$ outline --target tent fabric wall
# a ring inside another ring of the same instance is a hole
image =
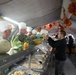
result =
[[[63,0],[61,12],[60,18],[62,19],[63,17],[63,6],[65,8],[66,14],[69,18],[70,13],[68,11],[68,7],[71,2],[71,0]]]
[[[52,21],[54,20],[54,18],[58,19],[59,18],[59,14],[61,11],[57,8],[62,8],[61,7],[62,5],[62,1],[64,0],[12,0],[11,2],[1,5],[0,6],[0,14],[4,15],[5,16],[17,21],[18,22],[24,21],[28,23],[26,24],[32,26],[33,24],[35,28],[36,24],[38,27],[38,25],[42,25]],[[54,12],[54,10],[56,10],[57,9],[58,9],[58,10]],[[53,20],[49,20],[52,19],[53,18]],[[54,13],[56,14],[53,14]],[[54,15],[51,15],[52,14]]]
[[[50,13],[41,17],[36,18],[27,20],[25,21],[28,26],[31,26],[35,28],[35,27],[45,25],[49,23],[57,20],[60,19],[61,10],[61,6],[60,8],[58,8]]]

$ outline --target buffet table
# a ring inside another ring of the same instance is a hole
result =
[[[0,60],[0,72],[2,72],[5,71],[6,69],[9,69],[8,74],[6,74],[6,75],[11,75],[12,71],[17,69],[16,68],[18,69],[17,67],[21,66],[21,67],[24,67],[26,73],[26,75],[29,75],[30,74],[30,75],[44,75],[44,72],[46,72],[50,60],[51,52],[44,53],[43,51],[37,48],[33,47],[32,48],[28,48],[28,50],[25,50],[25,51],[21,51],[22,52],[17,53],[10,56],[8,56]],[[22,61],[21,64],[18,64],[18,66],[15,66],[15,64],[17,64],[17,62]],[[10,66],[14,65],[13,67]],[[22,60],[24,60],[23,62]],[[0,75],[2,75],[1,73]],[[21,68],[21,69],[23,69]],[[28,71],[30,71],[28,72]],[[11,67],[11,68],[10,67]],[[9,68],[10,68],[10,69]],[[5,72],[4,72],[5,73]],[[5,75],[5,74],[4,75]]]

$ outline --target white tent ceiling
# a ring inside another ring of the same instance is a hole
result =
[[[36,18],[41,17],[48,14],[61,7],[62,3],[61,5],[62,0],[0,0],[0,14],[1,14],[15,20],[20,22],[21,21],[26,21],[27,20]]]
[[[34,27],[41,25],[44,25],[52,21],[54,21],[60,18],[61,9],[62,5],[62,1],[64,0],[0,0],[0,14],[1,14],[10,18],[19,22],[23,21],[27,23],[26,24],[31,26]],[[76,20],[72,26],[73,30],[75,28],[76,30],[76,25],[75,27],[76,22]]]

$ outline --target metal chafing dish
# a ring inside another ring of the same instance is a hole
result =
[[[26,68],[22,66],[19,66],[17,67],[13,69],[12,69],[10,73],[7,74],[10,75],[15,75],[19,74],[22,75],[20,74],[25,75],[30,75],[28,74],[27,74],[26,70],[28,70]]]
[[[42,47],[43,47],[41,43],[41,46],[39,45],[40,46],[36,46],[36,51],[32,53],[34,54],[30,55],[29,55],[27,59],[29,59],[23,63],[22,66],[24,66],[32,70],[33,71],[33,75],[42,75],[43,72],[47,69],[50,58],[50,53],[48,52],[49,50],[48,51],[49,47],[48,46],[48,50],[46,46],[46,49],[45,47],[43,48],[39,48]],[[44,49],[44,51],[42,50],[40,49]],[[43,43],[43,45],[44,45],[44,44]]]

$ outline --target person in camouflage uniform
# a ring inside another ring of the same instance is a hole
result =
[[[11,43],[13,51],[13,53],[16,53],[22,50],[23,49],[23,45],[27,37],[26,33],[27,34],[26,28],[26,24],[24,22],[20,22],[22,23],[19,23],[18,27],[19,25],[19,33],[17,33],[17,35],[13,37],[12,38]]]
[[[11,43],[11,44],[13,48],[13,53],[15,53],[19,52],[23,50],[24,43],[26,42],[30,45],[33,44],[33,41],[32,41],[30,36],[26,34],[29,32],[27,32],[27,28],[25,23],[21,22],[18,26],[19,26],[19,34],[18,32],[16,36],[12,38]]]

